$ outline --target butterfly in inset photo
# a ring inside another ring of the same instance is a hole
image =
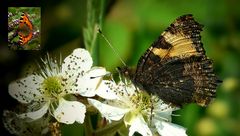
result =
[[[28,16],[27,13],[23,13],[21,16],[19,23],[18,31],[19,39],[19,43],[20,45],[24,45],[29,42],[32,38],[33,32],[33,26],[31,21],[30,21]]]
[[[40,32],[41,26],[41,8],[39,7],[8,7],[8,45],[9,49],[14,50],[40,50],[41,48],[40,44],[41,36],[41,30]]]

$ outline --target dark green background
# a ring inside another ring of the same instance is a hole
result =
[[[130,66],[136,66],[138,59],[158,36],[179,16],[186,14],[193,14],[196,20],[205,26],[202,33],[201,32],[203,45],[206,51],[207,56],[213,59],[215,72],[223,81],[222,85],[217,89],[217,97],[213,104],[206,108],[200,107],[194,104],[187,105],[174,114],[181,116],[174,116],[172,121],[187,128],[188,135],[207,136],[212,136],[240,135],[240,88],[239,84],[240,70],[240,2],[236,0],[150,0],[146,1],[142,0],[120,0],[118,1],[104,1],[105,8],[102,22],[103,24],[102,30],[105,35],[111,42],[125,62]],[[46,1],[41,1],[42,22],[41,35],[41,43],[42,51],[36,52],[24,52],[8,51],[6,43],[1,41],[0,60],[2,68],[1,79],[2,88],[1,89],[2,93],[1,97],[5,97],[0,103],[8,103],[5,105],[1,105],[1,108],[7,108],[13,106],[15,101],[7,95],[7,86],[9,82],[18,78],[22,77],[21,73],[23,73],[25,65],[31,63],[41,55],[49,52],[58,56],[61,51],[63,57],[71,53],[74,48],[83,47],[83,27],[87,25],[86,12],[86,1],[82,0],[62,0],[58,2]],[[122,65],[119,59],[102,38],[98,35],[96,46],[97,50],[94,55],[94,60],[96,65],[105,67],[111,72],[116,73],[116,67]],[[70,131],[72,136],[75,131]],[[92,9],[97,8],[98,4]]]

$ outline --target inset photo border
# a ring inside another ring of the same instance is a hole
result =
[[[39,7],[8,7],[8,46],[10,50],[40,50],[41,48],[41,8]]]

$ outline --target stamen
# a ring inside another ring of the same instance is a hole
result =
[[[161,116],[156,116],[154,117],[158,120],[163,120],[167,122],[169,122],[169,120],[168,119]]]
[[[106,73],[106,74],[94,76],[95,77],[90,77],[90,79],[92,79],[102,77],[107,76],[112,74],[109,72]]]
[[[62,85],[62,81],[61,77],[56,77],[56,76],[54,77],[49,77],[43,81],[43,87],[44,93],[50,96],[51,99],[51,97],[55,98],[58,98],[59,94],[62,93],[63,86]]]

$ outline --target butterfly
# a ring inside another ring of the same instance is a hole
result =
[[[33,26],[30,20],[29,19],[28,15],[25,13],[23,13],[20,18],[20,20],[18,30],[19,40],[20,38],[19,43],[20,45],[24,45],[29,42],[32,38],[33,34]]]
[[[135,86],[137,86],[140,90],[144,90],[149,93],[158,95],[160,99],[167,103],[180,107],[185,104],[192,103],[196,103],[201,106],[207,106],[216,96],[216,89],[221,81],[217,77],[213,71],[213,62],[206,56],[201,39],[200,33],[203,27],[204,26],[195,21],[191,14],[187,14],[179,17],[172,23],[148,49],[141,57],[138,62],[136,69],[133,69],[126,66],[119,68],[118,69],[121,75],[131,80]]]

